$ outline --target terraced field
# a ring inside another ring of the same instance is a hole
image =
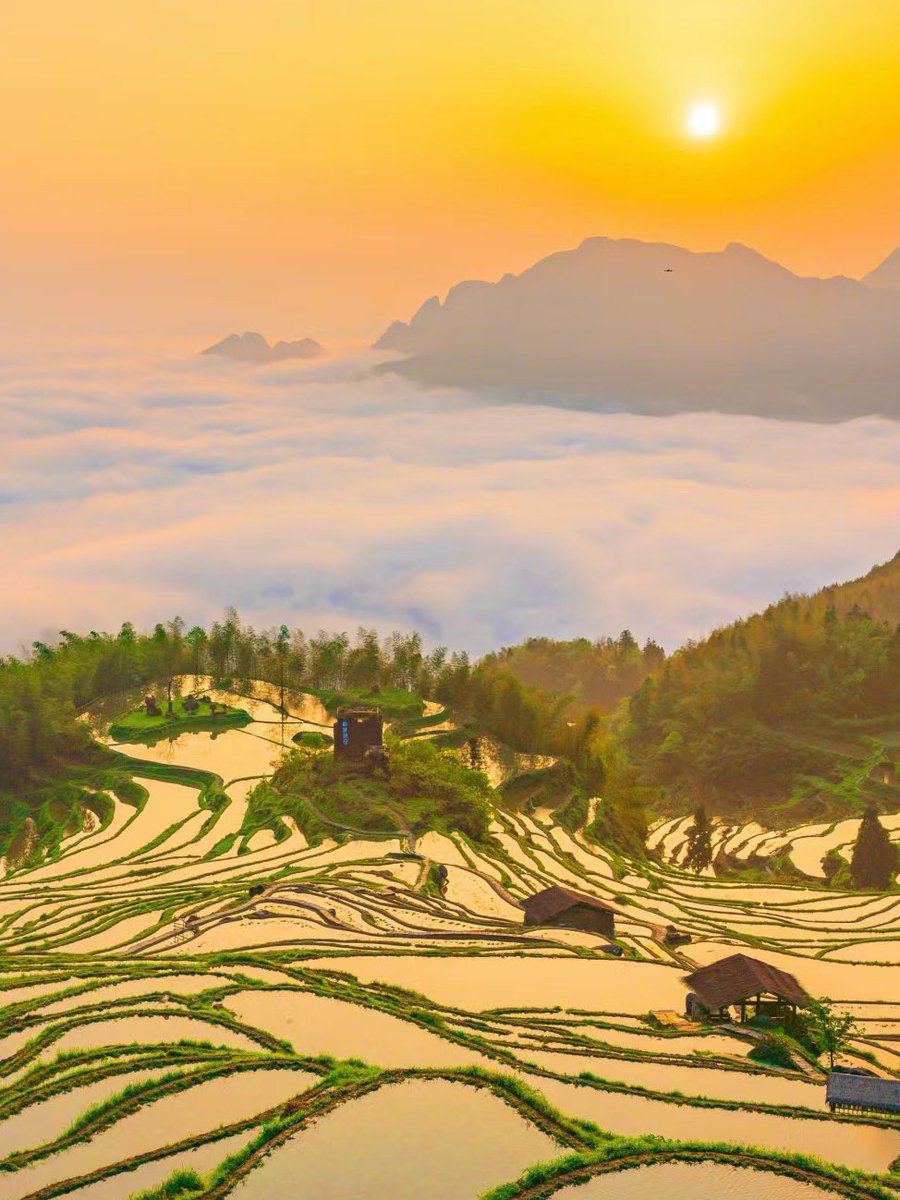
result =
[[[346,1197],[625,1197],[723,1195],[771,1200],[808,1200],[824,1195],[900,1197],[900,1123],[870,1115],[831,1115],[824,1104],[824,1073],[808,1061],[780,1071],[749,1058],[753,1036],[734,1027],[672,1031],[650,1020],[650,1010],[683,1009],[685,972],[742,947],[796,974],[808,989],[851,1006],[864,1032],[853,1052],[882,1074],[900,1074],[900,900],[897,895],[844,895],[815,886],[749,887],[683,873],[676,860],[683,831],[676,822],[655,831],[667,865],[629,862],[554,824],[550,814],[494,811],[489,837],[477,846],[462,835],[361,834],[335,825],[332,837],[311,847],[295,823],[242,833],[249,792],[273,770],[295,733],[322,731],[329,716],[313,697],[278,710],[272,688],[260,684],[251,697],[216,693],[252,717],[242,728],[182,733],[154,745],[125,745],[129,771],[147,794],[139,805],[114,800],[110,817],[62,841],[60,856],[29,869],[7,869],[0,887],[0,1194],[9,1200],[117,1200],[127,1196]],[[524,926],[520,900],[551,883],[569,884],[612,904],[623,958],[610,958],[593,934]],[[775,835],[753,828],[719,832],[736,845],[785,839],[799,863],[853,835],[844,829],[818,828]],[[452,723],[432,705],[417,736],[442,736]],[[670,921],[693,934],[692,944],[672,951],[662,938]],[[514,756],[489,751],[494,783],[516,767]],[[434,863],[447,869],[441,887],[434,887]]]

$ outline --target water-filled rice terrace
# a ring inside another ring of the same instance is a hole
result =
[[[900,896],[838,893],[815,884],[820,855],[853,839],[844,828],[718,830],[737,847],[778,841],[813,866],[810,885],[749,886],[686,873],[677,863],[684,823],[670,822],[653,831],[664,863],[631,862],[554,823],[551,812],[494,811],[488,839],[476,845],[462,834],[380,835],[343,828],[313,847],[288,816],[279,828],[242,832],[250,789],[271,773],[295,733],[323,731],[331,719],[312,696],[278,708],[272,687],[260,683],[251,696],[214,693],[252,718],[240,727],[179,733],[155,743],[123,745],[139,799],[111,797],[102,817],[62,840],[58,855],[28,868],[7,863],[0,890],[0,1193],[7,1200],[117,1200],[124,1197],[412,1197],[675,1197],[721,1194],[740,1200],[810,1200],[823,1195],[900,1197],[900,1122],[882,1115],[828,1112],[822,1069],[806,1059],[781,1069],[750,1057],[757,1034],[734,1026],[675,1029],[654,1022],[651,1010],[684,1010],[685,973],[741,948],[795,974],[811,994],[828,995],[855,1014],[862,1033],[845,1060],[900,1076]],[[520,901],[554,882],[592,894],[614,907],[621,959],[602,953],[603,938],[575,930],[524,925]],[[493,783],[517,765],[498,749],[487,756]],[[433,706],[418,736],[437,736],[451,724]],[[670,923],[693,934],[690,946],[667,947],[663,932]],[[208,805],[210,779],[229,802]]]

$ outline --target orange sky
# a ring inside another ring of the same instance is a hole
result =
[[[900,242],[900,0],[381,0],[5,0],[0,47],[0,321],[7,332],[217,334],[232,328],[259,328],[273,336],[365,337],[462,277],[497,277],[591,234],[672,240],[702,250],[740,239],[802,272],[862,274]],[[720,137],[699,143],[684,135],[684,109],[697,98],[717,101],[724,119]]]

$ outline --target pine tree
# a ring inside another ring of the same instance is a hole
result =
[[[851,859],[850,870],[855,888],[885,890],[891,886],[897,867],[897,851],[879,820],[874,805],[869,805],[862,819]]]
[[[687,832],[687,851],[684,864],[698,874],[710,865],[712,859],[711,824],[707,815],[704,805],[700,804],[694,813],[694,822]]]

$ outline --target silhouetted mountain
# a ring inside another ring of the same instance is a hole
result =
[[[900,292],[900,247],[898,247],[879,265],[863,277],[863,282],[872,287]]]
[[[408,323],[393,322],[375,348],[402,351],[410,357],[383,367],[429,382],[498,390],[514,398],[590,409],[618,409],[657,414],[691,410],[712,410],[808,420],[837,420],[874,413],[900,417],[900,296],[846,277],[802,278],[739,243],[715,253],[696,253],[671,245],[591,237],[575,249],[551,255],[517,276],[507,274],[497,283],[467,281],[452,288],[443,304],[432,296]]]
[[[262,363],[294,358],[309,359],[325,356],[327,352],[318,342],[310,338],[305,338],[290,342],[280,341],[271,346],[263,336],[256,332],[246,332],[240,335],[231,334],[219,342],[201,351],[202,355],[217,355],[247,362]]]

